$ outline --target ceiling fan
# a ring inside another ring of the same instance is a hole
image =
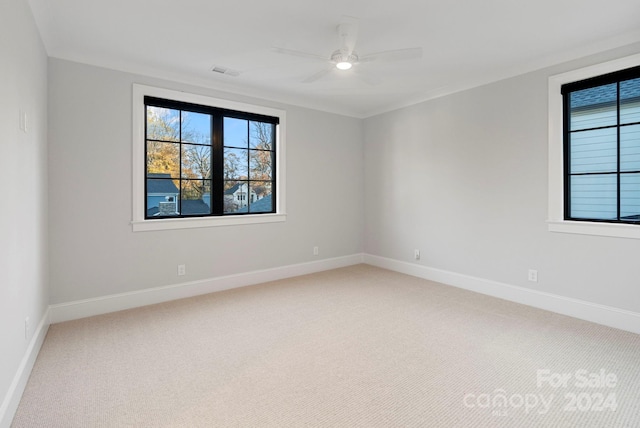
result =
[[[423,55],[421,47],[392,50],[369,54],[361,56],[355,51],[355,47],[358,33],[358,19],[350,16],[343,16],[340,23],[337,27],[337,31],[340,44],[339,48],[332,52],[329,57],[319,55],[311,53],[277,47],[272,48],[273,52],[289,55],[308,58],[330,63],[332,65],[323,69],[303,80],[304,83],[310,83],[319,79],[334,70],[338,70],[347,71],[357,64],[379,61],[391,62],[419,58]],[[369,83],[366,79],[362,79]]]

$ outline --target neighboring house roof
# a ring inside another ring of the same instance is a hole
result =
[[[224,194],[227,195],[231,195],[235,193],[238,189],[240,185],[241,184],[236,184],[230,188],[226,190],[225,190]]]
[[[181,210],[183,215],[196,214],[210,214],[210,208],[204,201],[200,199],[201,200],[181,200]]]
[[[158,215],[159,211],[159,207],[153,207],[147,210],[147,217],[150,217]]]
[[[202,200],[182,200],[181,203],[182,215],[206,214],[210,214],[210,207]],[[147,210],[147,216],[150,217],[158,215],[159,211],[159,207],[153,207]]]
[[[272,211],[272,195],[268,195],[250,204],[251,212],[268,212]],[[235,213],[248,213],[248,205],[235,211]]]
[[[616,91],[611,89],[608,85],[604,85],[596,87],[578,91],[572,93],[571,98],[571,110],[578,109],[594,108],[616,104]],[[628,102],[637,102],[640,98],[640,91],[637,85],[626,84],[628,85],[621,84],[620,96],[621,100]]]
[[[179,192],[172,179],[171,178],[170,174],[147,174],[147,194],[178,194]]]
[[[244,182],[242,183],[238,183],[233,186],[224,192],[225,195],[233,195],[237,190],[238,192],[239,187],[242,186],[246,187],[246,183]],[[250,192],[255,193],[253,190]]]

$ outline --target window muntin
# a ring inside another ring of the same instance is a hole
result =
[[[564,102],[564,140],[565,220],[592,221],[623,223],[640,223],[640,66],[622,71],[563,85],[562,90]]]
[[[279,118],[146,96],[144,100],[145,108],[145,219],[163,219],[177,217],[192,217],[276,213],[275,191],[276,139]],[[244,198],[234,198],[237,189],[244,190]]]

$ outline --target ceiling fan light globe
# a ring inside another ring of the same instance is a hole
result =
[[[340,70],[348,70],[352,68],[352,63],[351,63],[347,61],[341,61],[336,64],[336,68],[337,68]]]

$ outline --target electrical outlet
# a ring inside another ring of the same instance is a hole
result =
[[[418,249],[414,249],[414,259],[416,260],[420,260],[420,250]]]
[[[528,274],[528,280],[532,282],[538,282],[538,271],[533,269],[529,269]]]
[[[313,249],[313,254],[314,256],[318,256],[319,254],[319,248],[318,246],[314,246]]]
[[[177,266],[177,274],[178,276],[182,276],[186,275],[186,266],[187,265],[181,264]]]

